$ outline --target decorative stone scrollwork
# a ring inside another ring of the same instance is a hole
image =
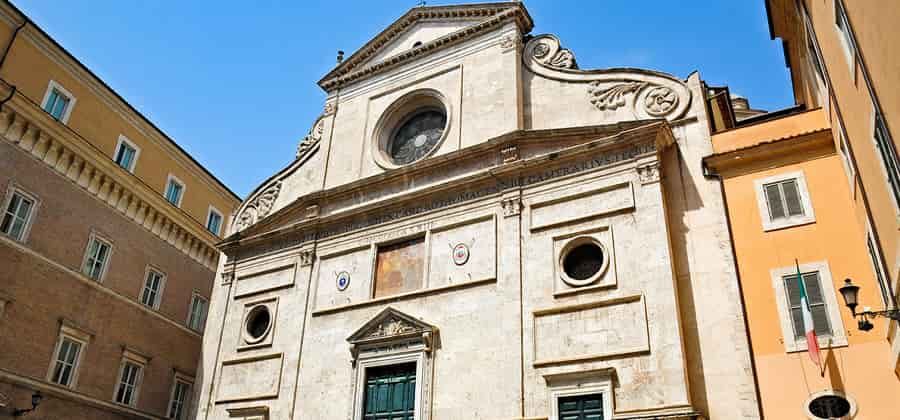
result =
[[[552,35],[540,35],[530,40],[526,46],[525,53],[542,65],[563,69],[577,69],[578,67],[574,54],[569,50],[561,47],[559,39]]]
[[[336,108],[335,102],[331,101],[325,103],[323,110],[323,116],[327,116],[331,115],[335,112]]]
[[[375,338],[386,337],[414,332],[418,329],[413,325],[399,318],[390,317],[379,323],[374,329],[370,331],[366,338]]]
[[[325,122],[324,116],[320,116],[313,125],[308,133],[299,143],[297,148],[296,157],[299,158],[305,154],[309,150],[320,141],[324,132]]]
[[[278,181],[268,187],[261,193],[245,205],[239,217],[236,225],[239,231],[254,224],[259,220],[267,216],[271,211],[281,189],[282,183]]]
[[[301,266],[309,266],[313,264],[314,259],[315,255],[315,251],[312,249],[305,249],[300,251],[299,256]]]
[[[501,38],[500,43],[501,51],[504,52],[514,50],[519,44],[522,38],[516,33],[512,34],[509,34]]]
[[[647,112],[654,116],[664,116],[672,111],[678,105],[679,99],[677,94],[672,89],[662,86],[652,88],[648,91],[644,105]]]
[[[634,94],[647,85],[647,82],[626,82],[613,85],[609,87],[605,87],[602,81],[593,81],[588,86],[588,93],[590,98],[590,102],[597,108],[601,110],[614,110],[626,104],[626,96],[629,94]]]

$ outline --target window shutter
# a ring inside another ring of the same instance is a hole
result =
[[[786,285],[785,289],[788,296],[789,302],[791,307],[796,307],[800,305],[800,294],[799,283],[795,275],[784,276],[785,285]]]
[[[791,314],[792,322],[794,333],[795,338],[801,338],[805,336],[805,327],[803,323],[802,312],[801,307],[791,308]]]
[[[803,208],[796,180],[791,180],[786,182],[782,183],[785,201],[787,208],[788,216],[803,215]]]
[[[806,273],[802,275],[805,285],[810,304],[824,304],[818,272],[814,272],[812,273]]]
[[[826,305],[822,304],[820,305],[811,306],[811,310],[815,332],[818,337],[827,337],[832,335]]]
[[[776,219],[785,217],[785,209],[784,209],[780,191],[777,184],[771,184],[764,187],[769,210],[770,218],[772,219]]]

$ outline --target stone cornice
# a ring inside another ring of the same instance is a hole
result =
[[[35,103],[21,93],[14,93],[12,98],[0,108],[0,136],[69,179],[91,195],[107,204],[199,263],[214,271],[216,267],[218,254],[214,247],[219,239],[184,211],[172,205],[160,194],[140,179],[116,165],[108,156],[68,127],[52,118]]]
[[[0,16],[4,20],[14,22],[26,21],[30,23],[21,31],[20,36],[30,42],[50,59],[91,90],[104,104],[130,124],[147,139],[165,151],[177,164],[200,180],[213,191],[229,201],[240,202],[240,198],[185,151],[178,144],[110,87],[63,47],[13,5],[7,2],[0,2]]]
[[[374,224],[380,223],[376,213],[400,206],[417,205],[421,208],[424,199],[453,191],[461,186],[473,190],[504,178],[511,179],[521,175],[571,163],[591,153],[622,153],[609,160],[593,165],[591,169],[632,159],[646,152],[627,149],[639,144],[651,144],[651,150],[659,150],[675,142],[669,124],[663,121],[643,121],[616,125],[547,130],[520,130],[495,138],[476,146],[430,159],[344,185],[306,195],[274,213],[259,223],[231,236],[219,244],[220,249],[229,252],[238,248],[272,241],[287,234],[311,229],[326,232],[329,226],[344,223],[354,218],[364,217]],[[401,189],[400,193],[377,196],[377,191],[390,191],[398,187],[397,183],[425,177],[449,166],[464,167],[468,162],[478,162],[483,167],[461,175],[439,180],[417,189]],[[524,158],[508,161],[501,157],[511,146],[522,150]],[[302,210],[320,203],[327,204],[326,209],[312,217],[306,216]],[[374,192],[373,198],[359,203],[353,201]],[[563,177],[574,172],[559,173]]]
[[[418,7],[413,8],[380,33],[322,78],[318,83],[323,90],[329,91],[362,78],[383,72],[416,58],[432,53],[482,33],[509,21],[515,21],[522,33],[529,33],[533,26],[533,21],[524,6],[519,2],[505,2],[450,6]],[[373,57],[386,45],[413,26],[418,21],[433,20],[472,19],[484,17],[485,20],[434,40],[420,46],[400,53],[375,63],[367,62]]]

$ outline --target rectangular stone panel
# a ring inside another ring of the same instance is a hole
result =
[[[634,197],[630,181],[588,190],[581,191],[584,187],[577,187],[569,189],[566,196],[551,198],[545,201],[538,201],[531,204],[531,220],[530,229],[535,230],[545,228],[569,222],[581,220],[623,210],[634,208]]]
[[[239,297],[246,296],[278,288],[290,286],[294,284],[295,270],[295,264],[281,267],[256,273],[244,275],[237,278],[235,289],[235,297]]]
[[[372,276],[374,265],[373,247],[368,246],[358,248],[330,254],[322,255],[318,263],[315,302],[315,308],[320,309],[363,302],[372,298]]]
[[[227,361],[223,362],[219,377],[216,402],[220,403],[252,400],[277,397],[280,384],[282,365],[282,353]]]
[[[534,311],[534,324],[533,341],[536,365],[583,361],[607,358],[641,352],[649,351],[649,338],[645,302],[642,294],[625,297],[538,311]]]
[[[497,253],[496,242],[496,220],[491,216],[461,223],[450,227],[432,230],[430,237],[431,245],[428,284],[429,288],[448,286],[473,281],[495,279],[497,270],[496,257]]]

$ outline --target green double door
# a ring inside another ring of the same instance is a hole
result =
[[[413,420],[415,408],[416,369],[416,363],[371,368],[367,370],[366,386],[364,404],[364,420]]]

